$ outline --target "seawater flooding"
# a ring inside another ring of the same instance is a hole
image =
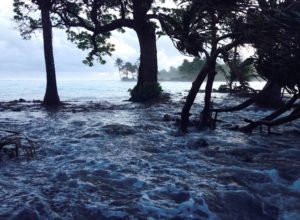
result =
[[[171,101],[150,105],[136,104],[122,101],[128,97],[127,90],[135,84],[109,81],[104,83],[92,82],[64,82],[60,86],[61,99],[70,103],[57,111],[47,111],[35,103],[29,102],[21,103],[17,102],[10,108],[0,107],[0,124],[2,129],[22,131],[35,140],[37,144],[37,152],[34,160],[1,158],[0,163],[0,219],[163,219],[296,219],[300,219],[300,175],[299,122],[272,129],[275,134],[269,135],[256,131],[252,134],[245,134],[230,130],[230,127],[243,123],[244,118],[259,118],[270,112],[253,106],[239,113],[222,113],[216,130],[199,131],[192,128],[186,136],[179,136],[173,122],[166,122],[162,120],[164,113],[177,117],[182,105],[182,99],[190,87],[190,83],[161,83],[164,89],[171,92]],[[23,98],[27,100],[42,99],[43,85],[39,82],[18,83],[1,81],[1,101]],[[216,107],[235,105],[244,100],[215,92],[213,96]],[[201,109],[203,94],[199,93],[197,103],[191,112],[196,116]]]

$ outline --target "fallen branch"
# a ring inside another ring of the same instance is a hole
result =
[[[256,96],[253,97],[240,104],[236,106],[227,108],[219,109],[212,109],[211,112],[215,112],[217,113],[224,112],[228,112],[239,111],[246,108],[255,102]]]
[[[297,119],[300,118],[300,112],[296,112],[298,113],[291,113],[290,115],[283,117],[277,119],[272,121],[260,121],[258,122],[262,125],[267,125],[268,127],[277,126],[283,124],[288,123]]]
[[[248,133],[251,132],[257,127],[263,124],[261,123],[264,122],[269,122],[273,120],[284,113],[292,108],[295,102],[300,96],[300,94],[295,94],[286,104],[275,111],[271,114],[257,121],[254,121],[246,120],[246,122],[250,122],[251,123],[241,128],[240,131]]]
[[[21,151],[26,158],[33,158],[35,154],[35,144],[33,140],[32,140],[24,134],[20,132],[7,130],[0,130],[1,133],[4,133],[4,136],[0,138],[0,153],[4,153],[9,155],[11,157],[17,157],[17,158],[21,155]]]

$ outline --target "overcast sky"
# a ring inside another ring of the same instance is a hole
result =
[[[45,71],[44,70],[43,43],[39,32],[29,40],[23,40],[18,31],[14,29],[15,24],[12,19],[13,15],[12,8],[12,4],[13,0],[2,0],[0,10],[0,29],[1,33],[0,38],[0,79],[17,78],[21,79],[28,78],[44,78]],[[58,78],[88,79],[95,78],[118,78],[117,70],[114,64],[115,59],[119,57],[126,61],[135,62],[139,56],[139,48],[136,33],[128,29],[125,34],[118,33],[114,33],[110,41],[116,45],[116,50],[111,58],[106,56],[107,64],[103,65],[97,64],[93,67],[88,67],[81,62],[85,57],[87,53],[77,49],[75,45],[67,41],[66,36],[62,30],[55,30],[53,38],[54,42],[55,59]],[[166,37],[162,37],[157,41],[158,53],[158,61],[159,69],[167,69],[171,66],[176,66],[180,65],[183,59],[188,57],[182,56],[174,47],[170,40]]]

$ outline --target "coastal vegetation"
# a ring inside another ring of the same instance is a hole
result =
[[[132,63],[127,61],[127,62],[123,63],[125,62],[120,58],[117,58],[115,62],[115,66],[118,67],[119,75],[121,80],[124,81],[133,81],[137,80],[138,70],[138,62],[137,60],[136,64],[132,64]]]

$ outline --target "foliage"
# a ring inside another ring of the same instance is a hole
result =
[[[299,1],[295,1],[274,1],[273,4],[267,5],[263,9],[261,13],[252,13],[251,19],[252,25],[262,24],[254,40],[253,46],[257,49],[256,56],[255,66],[258,72],[263,78],[276,82],[282,87],[286,87],[289,91],[294,93],[299,91],[300,79],[300,62],[299,64],[300,56],[300,5]]]
[[[245,26],[245,7],[248,7],[252,4],[250,0],[233,1],[201,0],[196,1],[188,0],[182,0],[179,8],[175,10],[170,14],[164,18],[163,25],[164,30],[171,38],[175,45],[182,53],[198,57],[202,55],[208,56],[210,51],[214,48],[217,47],[225,49],[223,45],[229,45],[234,42],[236,44],[244,42],[244,36],[243,29]]]
[[[121,58],[117,58],[115,62],[115,66],[118,67],[119,71],[120,71],[122,67],[124,62]]]
[[[120,76],[122,78],[121,74],[125,75],[125,78],[128,78],[128,76],[130,73],[132,77],[131,77],[132,79],[136,78],[136,74],[138,70],[138,61],[134,64],[133,64],[130,62],[128,62],[124,63],[124,62],[121,58],[117,58],[115,62],[115,66],[117,66],[119,70]]]
[[[20,31],[21,35],[24,39],[30,39],[32,35],[35,31],[43,29],[42,28],[42,22],[40,14],[41,7],[45,7],[50,10],[56,10],[54,9],[61,6],[61,1],[59,0],[55,1],[47,0],[14,0],[13,2],[13,6],[14,16],[13,18],[17,25],[17,29]],[[53,27],[58,28],[63,28],[63,26],[59,17],[54,14],[51,15],[51,20]]]
[[[221,66],[217,67],[225,76],[228,82],[230,88],[232,89],[232,86],[233,82],[239,82],[241,86],[247,86],[249,81],[253,78],[257,76],[255,69],[253,64],[254,60],[252,57],[242,60],[242,57],[241,57],[237,47],[233,48],[235,49],[229,51],[226,53],[224,53],[222,57],[225,62],[229,68],[228,70],[227,70]]]
[[[79,49],[84,50],[89,50],[88,54],[83,62],[85,64],[89,66],[93,66],[94,65],[94,61],[96,61],[101,64],[105,64],[106,62],[107,61],[103,58],[106,56],[111,56],[113,51],[115,50],[114,45],[108,42],[108,40],[111,35],[110,33],[103,33],[105,34],[95,36],[87,31],[79,31],[79,32],[72,30],[68,29],[66,32],[68,35],[68,39],[72,42],[76,44]],[[95,49],[90,50],[91,47]]]
[[[190,63],[188,60],[184,59],[183,63],[178,67],[179,73],[186,75],[189,75],[194,76],[199,73],[199,72],[202,68],[205,62],[204,60],[198,58],[194,58]]]
[[[124,75],[125,73],[126,78],[128,78],[128,75],[131,74],[132,78],[135,78],[135,74],[136,74],[138,70],[138,66],[129,62],[126,62],[121,68],[121,73],[122,71]]]
[[[126,28],[137,29],[137,23],[145,22],[157,27],[159,26],[149,20],[154,18],[147,14],[149,12],[154,12],[162,11],[164,7],[154,6],[154,3],[164,3],[164,0],[134,0],[130,1],[126,0],[92,0],[88,1],[84,0],[60,0],[60,7],[53,8],[52,12],[60,18],[64,27],[67,27],[68,38],[77,45],[79,49],[90,51],[84,62],[87,65],[92,66],[95,60],[103,64],[105,63],[104,56],[108,55],[110,56],[115,49],[113,44],[111,44],[108,40],[111,36],[111,32],[115,30],[122,32],[124,32]]]

